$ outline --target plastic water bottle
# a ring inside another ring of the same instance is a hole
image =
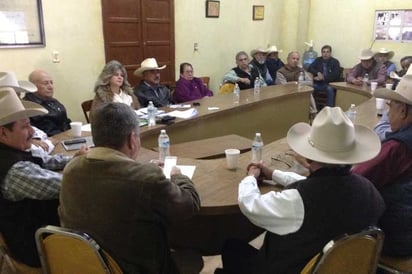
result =
[[[310,46],[308,51],[305,51],[303,55],[303,68],[306,70],[308,70],[309,67],[314,61],[317,57],[318,56],[317,52],[313,50],[313,46],[312,43],[305,43]]]
[[[148,126],[151,127],[156,125],[156,115],[157,109],[154,105],[152,101],[149,101],[148,108],[147,106],[148,120]]]
[[[262,160],[263,142],[261,135],[261,133],[256,133],[256,134],[252,143],[252,162],[254,163],[258,163]]]
[[[165,129],[161,129],[160,134],[158,138],[159,156],[159,162],[163,164],[165,160],[165,157],[170,155],[170,140],[168,135],[167,134]]]
[[[234,98],[234,102],[235,104],[239,103],[240,97],[240,89],[237,83],[236,82],[233,93]]]
[[[301,89],[303,84],[304,84],[305,78],[304,73],[302,70],[299,74],[298,81],[298,89]]]
[[[368,73],[365,73],[362,80],[363,82],[363,87],[366,88],[367,86],[368,80],[369,82],[369,77]]]
[[[259,95],[260,93],[260,81],[259,77],[256,77],[256,78],[254,82],[254,95]]]
[[[356,117],[357,113],[355,108],[355,104],[351,104],[347,112],[346,113],[347,117],[351,120],[354,125],[356,121]]]

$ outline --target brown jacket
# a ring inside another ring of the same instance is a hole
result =
[[[66,167],[64,171],[60,200],[59,214],[63,226],[84,231],[95,237],[99,244],[115,258],[123,269],[133,270],[133,273],[176,273],[170,256],[168,243],[167,230],[170,224],[190,218],[200,210],[200,199],[190,179],[183,175],[172,176],[171,180],[166,179],[159,167],[153,164],[144,164],[131,160],[119,151],[107,148],[96,147],[88,155],[74,158]]]

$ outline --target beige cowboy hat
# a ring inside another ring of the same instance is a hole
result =
[[[258,48],[251,50],[250,55],[253,57],[256,53],[260,52],[261,53],[267,54],[267,49],[265,49],[262,47],[258,47]]]
[[[155,58],[147,58],[141,62],[141,66],[137,69],[135,70],[134,74],[137,76],[142,76],[143,72],[149,70],[161,70],[167,67],[166,66],[166,65],[159,67],[157,62]]]
[[[394,91],[389,89],[384,88],[380,88],[376,89],[373,95],[378,98],[382,98],[396,101],[408,104],[408,105],[412,105],[412,66],[410,66],[407,72],[402,78],[399,82],[395,90]]]
[[[334,164],[354,164],[364,162],[374,157],[379,153],[381,145],[379,138],[372,130],[360,125],[354,125],[351,121],[345,114],[340,107],[325,107],[318,113],[313,122],[312,126],[306,123],[297,123],[290,128],[287,134],[287,141],[291,148],[297,153],[308,159],[323,163]]]
[[[9,87],[0,87],[0,126],[2,126],[18,120],[35,116],[39,115],[43,115],[49,112],[41,106],[39,104],[27,101],[21,101],[18,97],[15,90]]]
[[[368,60],[373,58],[375,54],[371,49],[365,49],[361,51],[361,54],[359,58],[361,60]]]
[[[35,92],[37,91],[37,87],[32,83],[28,81],[18,81],[14,72],[9,71],[7,72],[0,72],[0,87],[12,87],[17,92]]]
[[[391,51],[385,48],[380,48],[375,54],[375,56],[381,54],[385,54],[385,55],[387,54],[388,55],[388,59],[391,59],[394,55],[394,51]]]
[[[278,52],[280,53],[284,51],[282,50],[278,50],[276,46],[274,45],[271,46],[266,50],[268,55],[269,55],[274,52]]]

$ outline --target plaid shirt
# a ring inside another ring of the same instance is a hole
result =
[[[63,169],[67,162],[71,160],[72,156],[66,156],[58,154],[60,155],[47,156],[43,157],[43,164],[44,168],[32,162],[26,161],[21,161],[14,164],[8,172],[0,189],[4,198],[11,201],[19,201],[26,198],[39,200],[54,199],[58,199],[63,175],[52,170],[59,170]]]

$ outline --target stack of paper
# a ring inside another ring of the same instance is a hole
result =
[[[194,108],[190,108],[190,109],[183,111],[176,110],[171,112],[167,113],[170,117],[171,116],[179,118],[186,119],[191,118],[197,115],[198,113],[197,109]]]

